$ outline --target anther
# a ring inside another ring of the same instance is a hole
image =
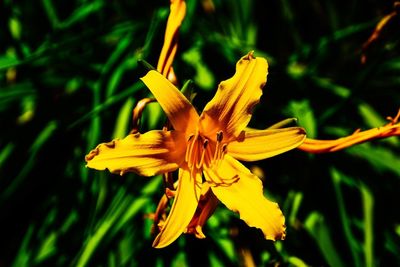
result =
[[[220,146],[221,142],[223,139],[223,133],[222,131],[218,131],[216,135],[216,139],[217,143],[216,144],[214,153],[213,157],[213,161],[215,161],[219,158],[220,150]]]
[[[203,144],[203,148],[206,149],[208,145],[209,142],[208,139],[206,139]]]
[[[223,144],[222,147],[222,152],[225,153],[227,148],[227,144]]]
[[[222,131],[218,131],[217,134],[217,139],[216,137],[217,141],[217,142],[221,142],[223,138],[223,132]]]
[[[194,134],[193,134],[189,136],[188,141],[189,143],[191,140],[194,136]]]

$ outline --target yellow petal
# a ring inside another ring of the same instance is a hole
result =
[[[218,90],[215,96],[206,106],[201,116],[201,125],[205,132],[213,133],[218,130],[224,130],[224,136],[232,136],[237,137],[247,125],[251,118],[253,107],[258,103],[262,93],[262,89],[266,82],[268,70],[268,63],[264,58],[254,57],[252,52],[238,60],[236,67],[236,72],[233,77],[220,83]]]
[[[144,134],[130,134],[122,140],[116,139],[108,143],[103,143],[99,145],[86,156],[87,167],[99,170],[107,169],[111,172],[121,174],[128,172],[134,172],[143,176],[152,176],[161,173],[169,172],[177,169],[184,156],[185,151],[184,142],[185,144],[184,134],[176,131],[151,131]]]
[[[288,127],[290,128],[258,130],[253,130],[243,131],[237,140],[228,144],[227,153],[237,159],[247,161],[254,161],[263,159],[277,155],[295,148],[302,144],[306,137],[304,129],[299,127]]]
[[[244,166],[236,160],[226,154],[221,166],[216,170],[205,169],[205,174],[206,180],[211,182],[221,178],[230,179],[236,176],[240,178],[231,184],[212,186],[211,189],[220,201],[230,209],[240,214],[240,218],[246,222],[250,226],[261,229],[266,239],[275,240],[285,238],[285,219],[277,203],[271,201],[264,197],[262,184],[259,178],[254,175]]]
[[[186,5],[185,1],[181,0],[171,0],[170,8],[170,12],[167,23],[165,34],[163,47],[162,48],[157,66],[157,70],[165,76],[167,76],[168,73],[177,49],[177,44],[176,37],[180,26],[185,16],[186,12]]]
[[[201,190],[201,173],[197,172],[192,177],[189,170],[179,169],[179,181],[177,190],[171,210],[161,231],[153,242],[153,247],[158,248],[162,248],[167,246],[177,239],[186,229],[194,215],[199,201]]]
[[[150,90],[159,103],[169,119],[175,130],[186,132],[193,132],[196,126],[199,117],[196,110],[183,94],[169,81],[163,76],[158,72],[153,70],[150,71],[143,77],[141,79],[146,85]]]

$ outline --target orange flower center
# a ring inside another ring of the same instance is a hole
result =
[[[185,161],[191,171],[198,170],[202,169],[203,165],[209,168],[217,165],[223,158],[226,152],[227,143],[222,143],[223,139],[223,132],[218,130],[215,140],[211,138],[206,137],[205,135],[198,132],[189,136],[187,143],[185,158]]]

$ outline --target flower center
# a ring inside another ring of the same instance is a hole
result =
[[[192,171],[201,169],[204,165],[209,168],[216,166],[220,163],[224,156],[226,152],[227,143],[222,143],[223,139],[223,131],[217,131],[215,140],[206,137],[200,133],[193,134],[189,136],[187,143],[185,158],[189,168]]]

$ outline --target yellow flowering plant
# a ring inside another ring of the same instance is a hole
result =
[[[394,118],[388,117],[389,123],[385,126],[364,131],[357,130],[354,134],[334,140],[322,140],[306,138],[305,130],[300,127],[280,128],[294,120],[289,119],[264,130],[258,130],[247,128],[254,106],[258,103],[267,80],[268,66],[266,59],[254,56],[252,51],[240,59],[236,65],[236,73],[229,79],[221,82],[214,97],[205,107],[200,116],[187,98],[175,85],[178,83],[172,64],[177,51],[179,30],[186,13],[186,3],[182,0],[171,0],[170,10],[163,44],[156,70],[151,70],[141,79],[155,97],[140,100],[133,112],[133,125],[131,133],[123,139],[117,139],[99,145],[86,156],[87,167],[99,170],[105,170],[122,175],[130,171],[143,176],[164,175],[167,186],[153,217],[156,226],[152,229],[158,233],[153,243],[154,247],[161,248],[169,245],[183,233],[190,233],[199,238],[205,238],[202,228],[220,201],[231,210],[239,213],[241,218],[250,226],[261,229],[266,239],[275,240],[284,239],[286,234],[285,219],[278,205],[264,196],[261,180],[242,164],[238,161],[256,161],[271,157],[297,148],[309,153],[322,153],[338,151],[347,147],[375,139],[399,135],[399,113]],[[139,122],[145,105],[155,101],[159,103],[166,115],[171,126],[160,130],[152,130],[143,134],[139,133]],[[174,202],[166,217],[170,197]],[[178,169],[178,178],[174,181],[172,173]]]
[[[32,2],[7,0],[0,3],[0,107],[1,117],[0,158],[0,193],[2,252],[0,266],[352,266],[357,267],[398,266],[400,261],[400,213],[396,212],[400,182],[400,93],[400,1],[348,1],[345,5],[332,1],[219,1],[215,0],[111,1],[60,1],[48,0]]]
[[[152,176],[158,174],[171,172],[180,169],[173,204],[169,214],[153,244],[156,248],[165,247],[175,240],[187,229],[193,229],[197,236],[203,236],[201,231],[202,219],[197,224],[193,219],[201,197],[210,194],[214,195],[231,210],[239,212],[240,216],[247,224],[261,229],[267,239],[275,240],[285,238],[285,228],[284,217],[277,204],[265,198],[261,181],[237,160],[254,161],[271,157],[298,147],[305,140],[305,131],[299,127],[276,129],[257,130],[246,128],[251,118],[253,108],[261,96],[266,80],[268,69],[267,61],[263,58],[255,57],[251,52],[238,61],[235,75],[229,79],[220,83],[216,95],[205,107],[200,115],[183,94],[161,74],[154,70],[149,71],[142,79],[163,109],[173,127],[173,130],[153,130],[143,134],[137,133],[129,135],[121,140],[117,139],[110,142],[101,144],[86,156],[87,166],[99,170],[107,169],[113,173],[123,174],[127,172],[133,172],[143,176]],[[213,197],[207,196],[211,204]],[[211,210],[207,207],[206,213]]]

